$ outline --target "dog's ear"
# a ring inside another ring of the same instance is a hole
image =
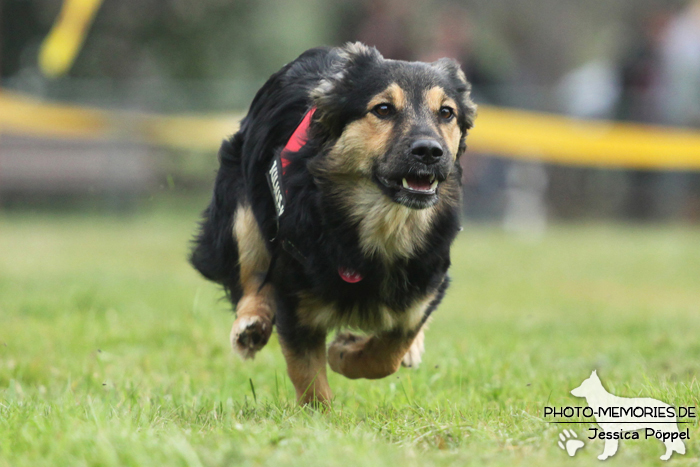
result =
[[[354,113],[352,106],[355,101],[352,97],[356,85],[360,80],[365,70],[383,60],[382,56],[376,48],[367,46],[359,42],[354,42],[333,50],[330,56],[332,63],[327,74],[321,79],[316,87],[311,92],[311,98],[317,110],[315,117],[332,135],[336,136],[340,134],[344,123],[340,117],[348,117]]]
[[[442,58],[430,64],[444,74],[453,87],[459,95],[458,104],[460,107],[458,114],[460,127],[464,133],[473,127],[476,114],[477,107],[471,98],[471,86],[459,64],[456,60],[448,58]]]

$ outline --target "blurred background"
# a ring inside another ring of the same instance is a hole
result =
[[[698,223],[700,211],[700,0],[539,0],[519,3],[505,0],[424,1],[410,0],[254,0],[0,0],[0,209],[9,212],[32,210],[135,212],[158,200],[206,200],[217,168],[216,151],[221,139],[233,132],[256,91],[272,73],[310,47],[358,40],[377,47],[386,58],[430,61],[446,56],[458,59],[472,84],[480,112],[464,161],[465,215],[469,220],[501,223],[507,230],[542,233],[549,222],[566,219],[603,219]]]

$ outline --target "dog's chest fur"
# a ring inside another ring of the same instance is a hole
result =
[[[401,259],[409,258],[417,251],[424,247],[427,235],[431,229],[436,207],[420,210],[411,209],[393,202],[372,186],[370,181],[354,186],[348,199],[352,203],[348,208],[350,218],[357,223],[358,239],[361,250],[367,257],[376,257],[387,263]]]
[[[324,329],[351,328],[366,331],[411,330],[416,328],[424,317],[425,311],[437,293],[433,292],[416,301],[405,310],[395,310],[385,304],[377,303],[369,308],[364,309],[359,305],[343,309],[336,304],[326,302],[313,295],[302,293],[297,311],[301,323],[312,328]]]

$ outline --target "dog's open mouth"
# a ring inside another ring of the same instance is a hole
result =
[[[430,176],[416,176],[408,175],[402,179],[402,187],[409,192],[421,194],[435,194],[439,183],[437,179],[434,175]]]
[[[409,174],[397,179],[391,179],[382,177],[378,177],[379,180],[385,187],[414,194],[423,195],[432,195],[436,194],[439,183],[438,178],[434,175],[413,175]]]
[[[380,183],[394,200],[394,201],[412,208],[421,209],[434,205],[437,201],[439,185],[441,181],[435,174],[407,174],[402,176],[389,178],[378,176],[377,178]]]

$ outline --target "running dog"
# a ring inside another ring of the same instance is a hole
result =
[[[477,112],[470,96],[470,86],[456,61],[445,58],[433,63],[409,62],[384,59],[376,49],[355,42],[340,48],[318,48],[309,50],[270,77],[256,95],[237,133],[221,146],[213,197],[205,212],[190,262],[208,279],[222,284],[238,314],[231,330],[232,347],[245,358],[252,358],[267,342],[275,325],[299,403],[328,404],[332,396],[326,377],[326,366],[349,378],[381,378],[396,372],[400,365],[417,366],[424,350],[424,325],[441,300],[448,285],[451,243],[460,229],[461,173],[459,159],[466,149],[465,139]],[[335,328],[341,331],[326,350],[326,334]],[[350,333],[347,329],[359,330],[365,334]]]

